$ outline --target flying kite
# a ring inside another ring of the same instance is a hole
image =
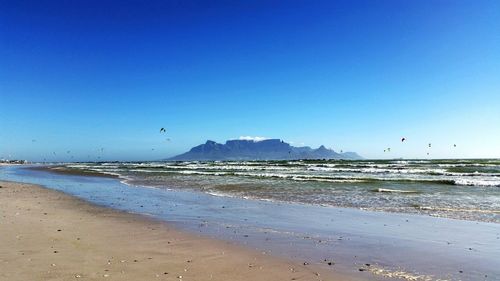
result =
[[[401,138],[401,142],[403,142],[407,140],[405,139],[407,138],[403,137]]]
[[[431,147],[431,143],[429,143],[428,145],[429,149]]]
[[[163,126],[160,130],[160,133],[164,132],[165,134],[166,132],[165,128],[163,128]]]

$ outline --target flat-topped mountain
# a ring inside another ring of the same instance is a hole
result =
[[[313,149],[307,146],[301,147],[295,147],[279,139],[269,139],[260,141],[248,140],[229,140],[224,144],[217,143],[213,141],[209,140],[205,143],[192,148],[188,152],[166,159],[172,161],[221,160],[287,160],[310,159],[361,159],[363,158],[354,152],[337,153],[334,150],[328,149],[322,145],[318,149]]]

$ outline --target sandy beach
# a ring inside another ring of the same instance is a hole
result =
[[[0,182],[0,249],[0,280],[71,280],[75,279],[88,280],[352,280],[341,276],[333,275],[331,271],[279,258],[221,241],[200,237],[173,229],[164,223],[138,215],[130,214],[96,206],[65,194],[35,185],[9,182]]]

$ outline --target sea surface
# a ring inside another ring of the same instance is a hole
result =
[[[178,185],[169,187],[161,176],[153,181],[154,176],[137,176],[133,166],[174,165],[228,165],[224,163],[209,164],[205,163],[101,163],[97,164],[68,164],[88,167],[117,166],[110,173],[118,172],[122,169],[128,171],[122,178],[117,178],[57,173],[24,165],[0,167],[0,180],[5,180],[38,184],[78,197],[91,203],[128,212],[140,214],[162,220],[182,230],[228,241],[261,251],[267,254],[290,258],[300,263],[317,265],[351,277],[355,280],[385,281],[400,280],[430,281],[459,280],[500,280],[500,224],[496,223],[453,219],[406,213],[370,211],[353,208],[334,207],[315,203],[282,202],[278,200],[245,199],[238,193],[223,191],[223,196],[211,194],[218,191],[201,189],[202,182],[223,181],[224,176],[192,176],[200,181],[197,187]],[[234,176],[235,181],[262,179],[259,177]],[[276,185],[275,189],[284,188],[295,180],[273,179],[285,183],[282,188]],[[369,191],[374,195],[393,195],[390,193]],[[138,181],[145,181],[149,185],[139,185]],[[457,188],[476,188],[471,185]],[[159,188],[151,188],[155,182]],[[189,171],[181,166],[180,171]],[[239,166],[249,166],[239,162]],[[117,168],[122,165],[130,168]],[[162,172],[166,167],[159,167]]]
[[[365,210],[420,214],[457,219],[500,223],[500,159],[460,159],[458,160],[372,160],[352,161],[330,160],[278,161],[178,162],[112,162],[67,164],[67,168],[89,170],[119,176],[124,183],[161,188],[187,189],[201,191],[212,195],[285,202],[364,209]]]

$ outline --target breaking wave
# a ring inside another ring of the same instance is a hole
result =
[[[464,219],[500,222],[500,159],[460,159],[458,160],[375,160],[353,161],[330,160],[278,161],[221,161],[209,162],[197,161],[175,162],[119,162],[97,163],[78,163],[65,165],[71,169],[79,169],[117,176],[128,184],[151,186],[162,188],[186,188],[195,189],[218,196],[228,196],[248,199],[271,200],[388,211],[419,213]]]

